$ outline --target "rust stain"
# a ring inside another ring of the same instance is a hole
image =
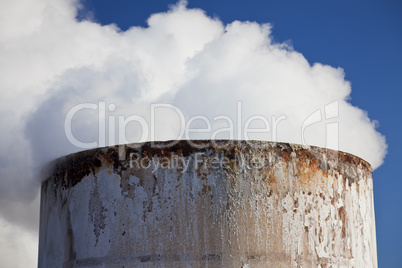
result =
[[[282,143],[231,141],[180,141],[173,145],[171,141],[126,145],[96,149],[70,155],[56,160],[48,180],[43,183],[42,192],[48,191],[54,200],[62,200],[61,210],[71,209],[75,201],[69,199],[76,191],[82,195],[88,194],[87,217],[92,226],[89,232],[93,233],[95,247],[107,240],[111,252],[124,256],[140,249],[144,252],[132,258],[132,262],[146,262],[152,265],[176,255],[179,261],[195,260],[205,262],[221,262],[233,267],[240,265],[268,264],[285,267],[300,267],[306,264],[323,267],[333,265],[335,256],[345,258],[344,267],[350,264],[347,259],[353,258],[351,246],[345,242],[357,233],[352,231],[351,219],[356,215],[352,215],[357,201],[352,199],[353,195],[368,192],[367,184],[371,183],[371,166],[363,160],[353,155],[321,148]],[[118,184],[114,198],[102,200],[97,177],[102,177],[106,193],[112,185]],[[68,262],[90,263],[92,258],[77,260],[74,254],[76,248],[69,246],[71,251]],[[177,162],[171,169],[163,158],[180,157],[189,162]],[[224,165],[216,169],[209,167],[213,158],[219,159],[228,158]],[[81,239],[74,232],[74,219],[68,219],[70,226],[68,238]],[[118,222],[118,227],[114,227],[116,238],[105,231],[112,222]],[[151,168],[132,166],[133,155],[142,160],[142,164]],[[363,238],[367,233],[367,229],[361,221],[358,234]],[[165,242],[166,252],[159,254],[155,249]],[[229,252],[239,260],[230,263]],[[192,166],[196,161],[196,154],[200,154],[197,166]],[[365,210],[364,203],[359,204],[358,210]],[[152,169],[154,161],[162,165]],[[82,209],[78,203],[76,211]],[[80,221],[75,219],[76,227]],[[182,252],[193,252],[186,255]]]
[[[86,176],[98,173],[101,166],[106,167],[113,167],[113,172],[119,174],[128,167],[128,160],[132,152],[139,153],[143,157],[147,156],[149,158],[158,156],[163,157],[170,157],[174,155],[185,157],[195,153],[203,153],[212,148],[216,153],[221,152],[230,160],[227,166],[227,168],[237,172],[239,168],[237,158],[239,154],[254,155],[259,155],[264,158],[269,163],[273,162],[266,158],[271,151],[276,155],[280,157],[283,163],[295,163],[298,171],[297,176],[303,177],[302,182],[306,184],[310,183],[317,171],[320,171],[320,176],[328,177],[328,173],[332,170],[336,170],[348,181],[349,185],[355,182],[356,177],[349,174],[351,168],[346,167],[359,167],[367,172],[372,172],[371,166],[365,161],[353,155],[341,152],[311,146],[307,148],[295,147],[291,144],[283,143],[267,143],[271,145],[264,147],[257,145],[262,142],[248,142],[245,147],[241,141],[191,141],[192,144],[186,141],[179,141],[170,147],[166,147],[167,143],[171,145],[172,141],[163,142],[147,143],[131,145],[123,145],[112,147],[95,149],[72,154],[57,160],[53,163],[53,170],[52,175],[59,174],[64,174],[63,186],[68,188],[73,186]],[[119,151],[123,148],[125,154],[122,161],[119,158]],[[342,163],[343,169],[338,170],[340,165],[331,166],[331,162],[336,163]],[[270,183],[275,183],[275,179],[268,175]],[[268,174],[272,173],[272,169],[266,166]],[[327,160],[322,159],[323,154]],[[191,145],[196,144],[199,148]],[[294,158],[291,154],[295,154]]]

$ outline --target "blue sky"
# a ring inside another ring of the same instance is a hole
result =
[[[230,1],[216,0],[189,0],[188,8],[200,8],[206,11],[209,16],[218,17],[223,23],[229,23],[235,20],[246,21],[255,21],[259,23],[269,23],[273,25],[273,39],[279,42],[289,41],[297,52],[301,52],[310,63],[319,62],[344,69],[347,79],[352,85],[351,103],[368,112],[370,118],[378,121],[378,131],[387,137],[388,151],[384,164],[374,172],[374,187],[378,257],[379,267],[402,267],[402,260],[399,256],[402,252],[402,178],[400,170],[401,131],[402,71],[402,2],[389,0],[383,1],[270,1],[254,0],[244,1],[234,0]],[[169,4],[175,3],[175,1],[116,0],[112,1],[102,0],[85,0],[85,12],[92,11],[93,19],[102,24],[116,23],[123,31],[134,25],[146,26],[146,19],[153,13],[166,11]]]

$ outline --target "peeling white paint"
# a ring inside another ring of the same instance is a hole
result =
[[[131,168],[127,160],[116,162],[112,155],[119,152],[119,148],[94,149],[93,156],[75,161],[77,170],[72,171],[71,160],[80,157],[80,153],[58,161],[53,174],[42,185],[39,267],[308,267],[377,267],[372,180],[370,165],[354,156],[323,149],[276,143],[268,143],[262,148],[259,143],[221,141],[221,150],[211,147],[203,150],[205,164],[214,157],[228,156],[231,162],[216,169],[193,165],[196,161],[195,151],[184,153],[184,148],[179,147],[166,152],[184,157],[187,161],[173,168],[141,169]],[[79,174],[78,169],[89,169],[83,160],[92,163],[90,157],[102,160],[101,166]],[[141,151],[157,161],[163,155],[160,151]],[[253,161],[255,157],[263,159],[264,165],[259,168],[253,168]],[[189,167],[182,172],[184,163]]]

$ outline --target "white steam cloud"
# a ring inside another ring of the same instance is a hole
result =
[[[162,140],[178,138],[181,130],[180,113],[190,128],[204,129],[204,132],[190,133],[189,138],[246,138],[243,128],[255,129],[247,134],[249,139],[273,140],[322,146],[349,152],[365,159],[375,168],[381,165],[386,152],[385,138],[375,130],[375,123],[369,119],[366,113],[348,102],[351,90],[350,83],[344,79],[343,69],[317,63],[311,65],[304,56],[287,45],[273,42],[270,25],[236,21],[226,25],[217,19],[208,17],[203,10],[186,8],[185,2],[180,2],[165,13],[154,14],[148,20],[148,28],[134,27],[122,32],[114,25],[103,26],[90,21],[76,21],[78,0],[26,0],[10,1],[0,0],[0,84],[1,88],[0,111],[0,147],[0,258],[5,267],[35,267],[36,249],[32,242],[38,230],[38,191],[40,183],[36,174],[45,163],[57,157],[81,150],[66,137],[65,126],[67,114],[73,115],[70,126],[74,139],[84,143],[97,142],[97,146],[151,139]],[[155,136],[151,132],[151,104],[172,104],[155,109]],[[23,256],[31,256],[32,263],[26,263]],[[106,124],[99,133],[99,122]],[[83,105],[87,108],[79,110],[76,105]],[[150,129],[141,128],[145,122]],[[78,112],[72,114],[74,106]]]

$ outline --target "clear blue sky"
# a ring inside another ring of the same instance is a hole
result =
[[[379,267],[402,267],[402,173],[399,169],[402,145],[401,139],[402,121],[400,106],[402,99],[402,9],[402,1],[396,0],[366,1],[322,0],[297,1],[281,0],[272,1],[262,0],[233,0],[229,1],[217,0],[189,0],[188,8],[202,8],[208,15],[217,17],[226,24],[236,20],[244,21],[246,20],[273,24],[273,38],[280,42],[290,40],[295,50],[301,52],[311,63],[318,62],[344,68],[347,78],[352,84],[351,103],[367,111],[371,119],[378,120],[379,124],[378,130],[386,137],[389,148],[385,163],[374,172],[374,188],[378,255]],[[168,5],[177,2],[165,0],[84,0],[86,11],[92,11],[95,21],[104,24],[115,23],[123,30],[135,25],[146,26],[146,20],[150,14],[167,10]]]

